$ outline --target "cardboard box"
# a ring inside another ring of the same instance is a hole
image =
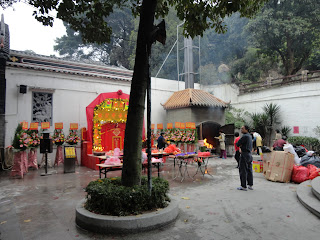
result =
[[[265,173],[269,170],[269,166],[272,152],[268,152],[270,153],[263,153],[263,172],[265,176]],[[268,163],[269,161],[269,165]]]
[[[266,178],[267,179],[272,181],[281,182],[288,182],[291,180],[291,176],[294,164],[294,155],[290,153],[287,153],[283,151],[276,151],[272,152],[271,157],[269,161],[266,161],[266,167],[264,170],[264,174]]]
[[[260,161],[253,161],[252,163],[253,169],[254,171],[259,173],[263,172],[263,164],[262,160],[258,160]]]

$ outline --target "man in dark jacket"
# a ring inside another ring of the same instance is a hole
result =
[[[253,182],[252,161],[252,154],[251,156],[252,148],[252,138],[250,134],[249,133],[249,127],[245,125],[241,127],[242,136],[238,142],[236,144],[239,148],[240,146],[241,154],[239,166],[240,179],[241,183],[241,187],[239,187],[236,189],[247,191],[247,183],[250,190],[253,190]]]
[[[161,133],[157,140],[157,144],[158,142],[157,147],[159,149],[164,149],[166,144],[166,141],[164,137],[163,138],[164,133]]]

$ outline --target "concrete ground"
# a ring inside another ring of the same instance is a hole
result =
[[[168,161],[163,168],[162,176],[170,182],[171,195],[179,200],[180,213],[177,221],[167,226],[153,231],[135,234],[126,234],[100,235],[77,228],[75,224],[75,206],[85,195],[84,189],[89,182],[98,178],[98,172],[84,167],[76,167],[76,173],[63,174],[63,167],[59,167],[56,174],[44,177],[39,175],[43,170],[31,171],[22,179],[10,179],[7,172],[0,172],[0,240],[7,240],[39,240],[99,239],[125,239],[132,240],[136,239],[165,240],[177,239],[190,240],[198,239],[211,240],[233,239],[254,240],[259,239],[282,240],[319,239],[320,233],[320,219],[313,215],[299,203],[295,193],[297,185],[289,183],[278,183],[267,181],[261,173],[254,173],[254,190],[245,192],[236,189],[239,185],[239,173],[234,160],[230,158],[225,160],[214,158],[210,160],[209,172],[214,176],[206,175],[203,180],[200,174],[196,175],[194,181],[188,177],[181,183],[179,179],[173,180],[172,162]],[[189,165],[190,176],[194,175],[197,164]],[[121,171],[110,172],[108,177],[119,176]],[[156,169],[153,176],[157,176]]]

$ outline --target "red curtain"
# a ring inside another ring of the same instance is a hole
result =
[[[113,148],[120,148],[120,150],[123,150],[124,139],[125,131],[125,123],[121,123],[117,124],[113,123],[107,123],[103,125],[102,124],[101,135],[101,143],[104,148],[106,151],[113,150],[115,149]]]

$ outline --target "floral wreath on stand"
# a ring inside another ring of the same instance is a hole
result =
[[[20,124],[16,127],[15,134],[12,145],[15,151],[24,151],[28,148],[29,148],[32,140],[26,131],[22,129],[22,125]]]
[[[40,144],[40,138],[38,134],[38,130],[29,130],[29,133],[28,131],[30,139],[29,146],[31,148],[37,148]]]
[[[53,143],[58,146],[64,145],[62,144],[66,141],[65,136],[62,129],[55,129],[54,132],[53,139]]]
[[[80,142],[80,138],[77,134],[77,130],[69,130],[69,134],[65,142],[70,145],[75,145]]]

